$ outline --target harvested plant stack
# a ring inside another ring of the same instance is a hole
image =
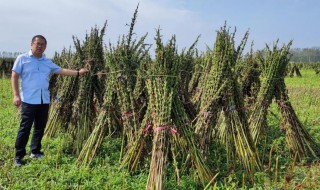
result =
[[[293,157],[296,153],[300,161],[303,158],[311,155],[317,158],[312,146],[315,145],[313,140],[301,123],[296,114],[289,100],[289,96],[288,96],[284,80],[281,80],[277,85],[275,91],[275,98],[279,109],[281,114],[281,128],[285,133],[287,145]]]
[[[137,136],[144,113],[146,109],[145,94],[144,82],[142,74],[143,64],[142,64],[147,55],[148,55],[149,45],[144,42],[147,35],[142,36],[139,40],[133,39],[134,31],[134,26],[136,22],[138,6],[132,19],[129,32],[127,36],[123,36],[118,42],[116,47],[112,47],[110,43],[109,52],[106,53],[106,64],[109,70],[110,75],[114,75],[113,79],[115,80],[114,85],[116,93],[118,112],[120,124],[120,129],[116,132],[123,132],[123,144],[121,152],[121,159],[124,152],[131,147],[138,136]]]
[[[290,102],[284,80],[289,62],[289,50],[292,43],[292,40],[288,44],[279,49],[277,47],[277,42],[271,51],[268,46],[265,51],[265,57],[261,57],[262,63],[261,86],[252,112],[249,119],[251,132],[256,144],[263,133],[264,128],[267,126],[266,121],[267,110],[272,101],[275,97],[281,116],[281,129],[285,132],[287,145],[292,155],[297,154],[298,158],[301,158],[309,155],[309,153],[316,157],[316,156],[312,148],[313,141],[311,137],[303,127],[296,115]]]
[[[282,70],[279,71],[279,79],[274,91],[274,97],[280,111],[281,117],[281,128],[285,133],[286,138],[286,142],[291,154],[294,158],[295,154],[300,161],[303,158],[311,155],[317,158],[317,157],[312,147],[315,143],[311,136],[308,133],[298,118],[290,102],[285,83],[284,78],[286,74],[286,70],[289,64],[289,57],[284,54],[282,58],[280,63],[282,66]],[[297,74],[300,73],[296,64],[292,68],[298,70]]]
[[[196,134],[199,136],[200,142],[200,147],[204,154],[207,156],[209,152],[209,146],[212,142],[212,138],[214,133],[214,128],[216,124],[218,115],[222,108],[220,103],[222,92],[225,90],[227,82],[225,79],[227,78],[228,64],[228,56],[230,37],[228,32],[225,26],[217,32],[217,36],[213,53],[206,54],[207,58],[203,59],[208,62],[205,65],[206,67],[202,75],[198,84],[202,86],[198,86],[199,90],[195,96],[198,98],[193,100],[198,101],[200,100],[199,104],[198,113],[196,118],[195,129]]]
[[[156,46],[156,56],[154,62],[150,62],[148,66],[148,76],[146,83],[149,99],[151,119],[149,125],[152,126],[153,132],[153,139],[152,154],[147,185],[147,189],[154,189],[159,190],[163,189],[163,181],[169,148],[172,141],[176,129],[172,122],[171,116],[172,112],[172,108],[173,96],[177,87],[178,65],[178,57],[175,42],[175,37],[173,37],[166,46],[163,45],[161,39],[159,30],[157,31]]]
[[[103,104],[95,122],[95,126],[93,130],[83,146],[77,160],[77,164],[82,165],[89,165],[92,161],[99,149],[106,135],[110,135],[117,129],[113,129],[118,125],[116,119],[117,117],[115,109],[114,93],[114,88],[115,84],[114,75],[109,75],[105,82],[105,91],[103,100]]]
[[[302,77],[301,73],[297,65],[293,65],[290,69],[289,74],[290,77],[295,77],[293,76]]]
[[[229,160],[235,161],[238,156],[242,163],[247,170],[250,170],[250,163],[253,159],[259,167],[260,165],[257,152],[252,140],[248,126],[246,114],[244,107],[244,100],[238,80],[236,66],[241,56],[244,45],[245,46],[248,36],[247,32],[237,49],[234,40],[235,33],[230,33],[225,26],[218,31],[215,47],[213,51],[212,65],[208,74],[201,98],[201,104],[199,114],[195,125],[196,131],[200,136],[200,143],[206,155],[210,144],[214,141],[210,140],[213,136],[217,137],[221,142],[225,144]]]
[[[207,72],[204,72],[202,79],[204,82],[199,83],[202,84],[200,108],[196,120],[195,131],[199,136],[201,148],[205,156],[209,156],[209,148],[213,141],[212,139],[215,134],[226,145],[229,158],[235,160],[234,150],[237,153],[245,167],[249,170],[249,162],[252,158],[256,159],[256,149],[252,142],[247,123],[245,111],[242,109],[244,105],[243,97],[238,83],[235,71],[235,67],[245,44],[248,34],[246,34],[238,48],[235,48],[234,39],[235,32],[231,35],[225,26],[218,31],[214,50],[212,54],[208,54],[213,58],[208,58],[207,61],[212,61],[207,64],[208,68]]]
[[[103,70],[105,63],[104,59],[103,38],[105,32],[106,22],[104,26],[101,31],[97,28],[92,28],[89,36],[87,33],[85,40],[81,46],[80,40],[74,39],[77,50],[81,62],[86,64],[86,66],[90,68],[89,72],[84,76],[80,78],[79,82],[79,90],[77,98],[74,102],[73,111],[70,124],[68,128],[74,140],[73,145],[73,151],[77,154],[79,154],[81,150],[83,145],[92,132],[94,126],[94,122],[98,109],[98,105],[102,105],[102,93],[103,89],[102,82],[96,74],[99,70]]]
[[[65,77],[53,76],[50,80],[51,96],[52,102],[50,106],[49,117],[45,132],[45,135],[49,137],[53,137],[57,132],[62,130],[66,131],[68,127],[71,118],[72,112],[73,103],[78,96],[79,82],[79,77]],[[61,55],[55,55],[55,61],[60,65],[64,65],[68,64],[66,68],[80,68],[81,66],[80,62],[77,58],[77,54],[72,56],[70,49],[69,51],[63,50]]]
[[[258,93],[256,100],[249,117],[249,122],[251,134],[255,144],[259,141],[260,137],[263,133],[265,127],[267,127],[266,118],[268,112],[267,111],[271,103],[273,98],[273,94],[275,90],[275,87],[283,77],[281,73],[287,66],[281,63],[287,58],[292,41],[291,40],[288,44],[279,49],[278,50],[276,42],[272,50],[267,46],[265,51],[265,55],[260,55],[261,74],[260,76],[261,86]]]
[[[211,179],[212,175],[201,154],[196,145],[197,143],[194,136],[190,120],[183,104],[184,93],[180,93],[183,87],[179,85],[181,74],[178,69],[184,70],[183,61],[186,55],[182,53],[179,58],[175,45],[175,38],[173,37],[165,47],[162,43],[159,30],[155,41],[157,42],[156,57],[154,61],[147,59],[146,71],[147,101],[147,108],[140,128],[135,135],[135,140],[132,145],[128,150],[123,160],[123,165],[126,165],[130,171],[135,171],[138,167],[145,159],[147,155],[151,150],[151,161],[147,189],[163,189],[164,174],[165,169],[171,161],[175,169],[177,182],[179,182],[181,165],[177,162],[183,162],[189,157],[193,167],[197,176],[204,185]],[[189,170],[191,165],[185,166],[184,170]]]

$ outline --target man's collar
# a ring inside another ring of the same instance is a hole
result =
[[[35,57],[32,52],[32,50],[29,50],[28,55],[31,57]],[[46,58],[45,54],[41,54],[43,55],[39,58],[37,59],[42,59]]]

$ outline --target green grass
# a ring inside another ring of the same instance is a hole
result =
[[[301,70],[302,77],[286,77],[285,80],[287,86],[290,87],[294,88],[298,87],[311,88],[320,88],[320,75],[316,75],[314,70]]]
[[[10,84],[10,79],[0,79],[0,174],[0,189],[133,189],[137,190],[144,189],[147,181],[148,173],[148,165],[144,166],[141,171],[133,174],[128,173],[126,169],[120,169],[119,159],[121,140],[112,138],[106,138],[103,144],[103,149],[90,167],[78,167],[74,164],[76,159],[74,156],[67,151],[69,146],[67,134],[60,134],[54,138],[44,138],[43,143],[43,149],[46,155],[43,160],[32,160],[26,157],[27,164],[20,168],[13,167],[14,148],[14,144],[17,131],[19,127],[19,109],[15,108],[12,102],[12,92]],[[277,189],[282,188],[292,189],[300,187],[304,189],[320,189],[320,166],[316,161],[312,162],[303,161],[295,165],[294,169],[289,169],[292,162],[289,155],[285,150],[285,140],[279,129],[279,121],[277,109],[274,105],[269,109],[273,114],[268,114],[268,121],[267,138],[263,152],[266,156],[263,161],[267,163],[270,147],[273,147],[271,166],[263,171],[254,173],[254,184],[245,181],[245,189]],[[316,76],[312,70],[301,70],[302,78],[286,78],[286,82],[291,102],[299,118],[317,142],[320,143],[320,104],[319,100],[320,94],[320,75]],[[223,189],[242,189],[242,173],[240,169],[232,172],[224,171],[218,178],[216,185]],[[173,172],[169,169],[168,174],[169,180],[165,189],[199,189],[199,184],[195,183],[192,177],[186,175],[181,177],[181,183],[178,187],[174,180]],[[293,173],[291,181],[285,182],[284,176]],[[277,157],[279,161],[278,169],[276,169],[276,161]],[[223,162],[223,159],[217,158],[217,162]],[[278,171],[278,177],[275,181],[275,175]],[[26,150],[29,152],[29,145]],[[223,170],[227,168],[219,168]]]

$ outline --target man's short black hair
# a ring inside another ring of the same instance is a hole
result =
[[[32,38],[32,42],[34,42],[36,38],[40,38],[44,40],[46,45],[47,43],[47,41],[45,37],[41,35],[36,35]]]

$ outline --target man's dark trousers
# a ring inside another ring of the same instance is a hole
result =
[[[43,137],[45,128],[48,118],[49,104],[30,104],[23,102],[22,101],[21,110],[21,121],[15,144],[16,153],[15,157],[18,158],[23,158],[26,154],[26,146],[28,142],[29,137],[32,126],[34,123],[34,128],[30,149],[33,154],[35,154],[40,153],[41,147],[41,141]]]

